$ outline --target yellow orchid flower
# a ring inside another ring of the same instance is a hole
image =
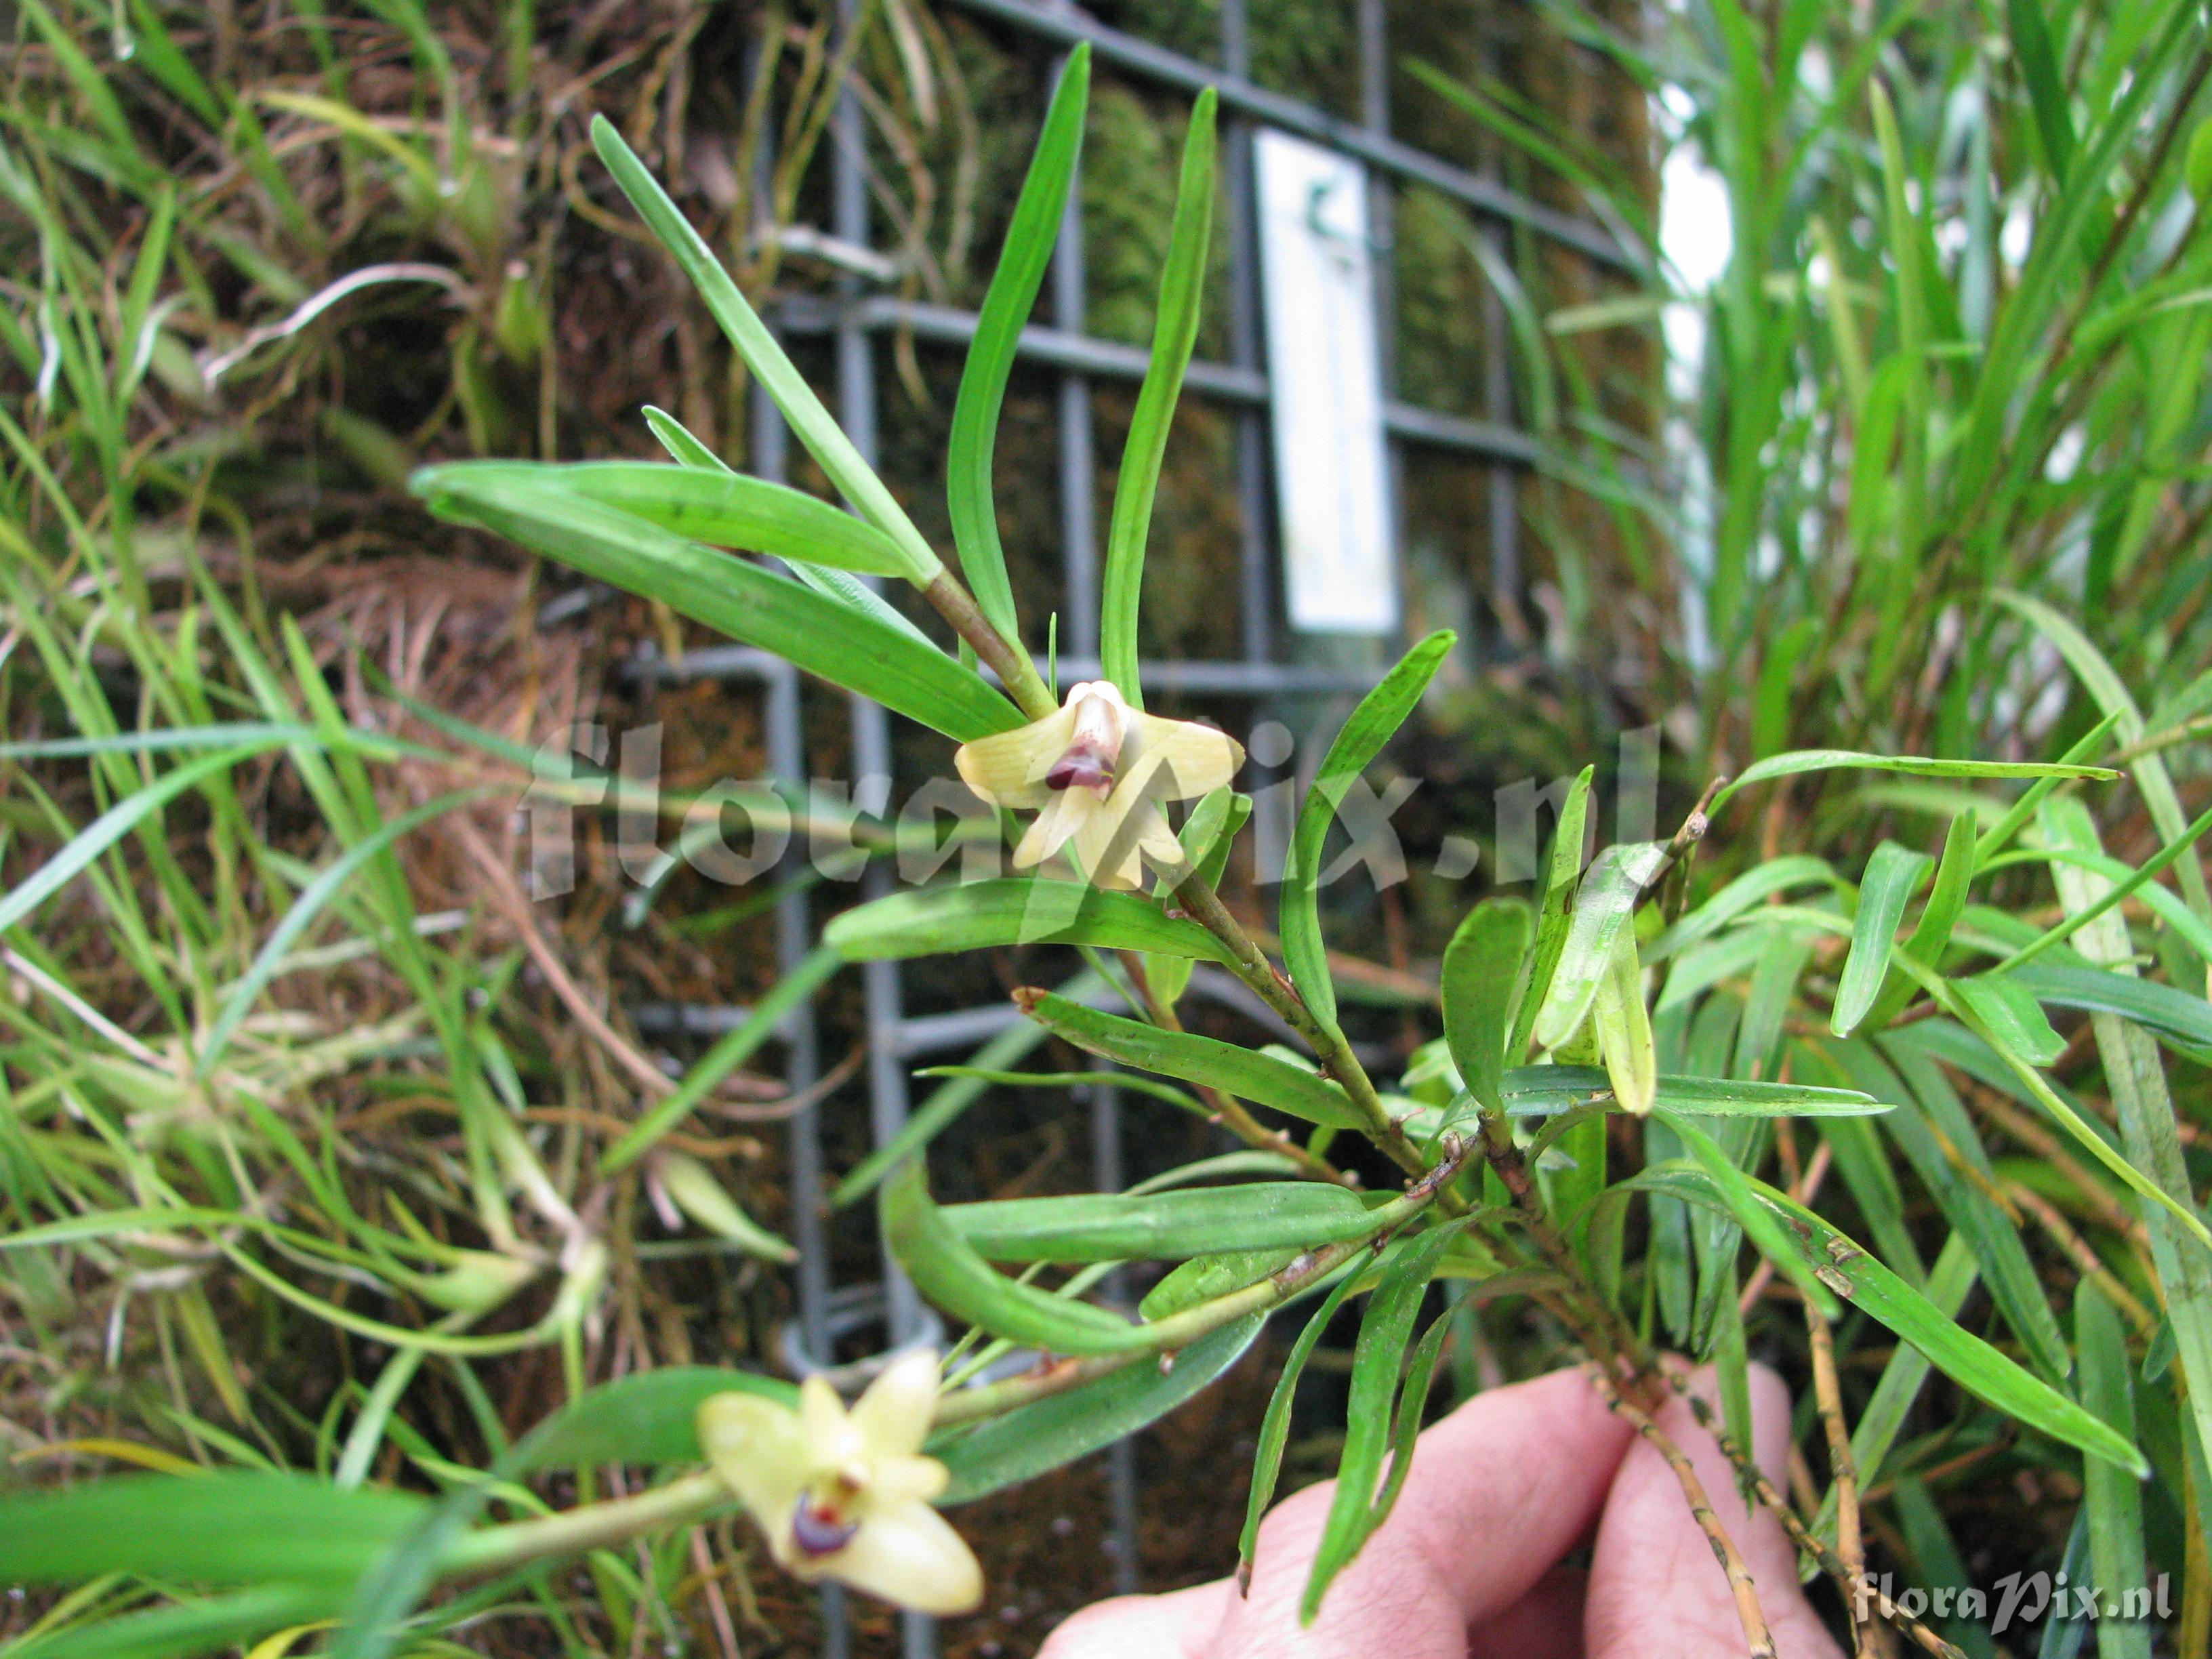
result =
[[[939,1382],[938,1357],[927,1351],[908,1355],[888,1366],[848,1411],[830,1383],[818,1376],[802,1382],[797,1411],[757,1395],[737,1392],[717,1395],[702,1404],[696,1418],[697,1436],[709,1464],[746,1506],[780,1565],[803,1580],[832,1578],[900,1606],[938,1616],[970,1612],[984,1593],[981,1570],[968,1545],[928,1503],[945,1490],[949,1475],[943,1463],[919,1454],[933,1419]]]
[[[1015,868],[1033,868],[1072,842],[1081,870],[1100,887],[1130,890],[1140,885],[1145,860],[1170,872],[1183,863],[1180,847],[1159,804],[1200,797],[1227,783],[1243,763],[1243,749],[1224,733],[1199,723],[1167,720],[1132,709],[1111,681],[1076,684],[1057,713],[1028,726],[963,744],[954,757],[961,776],[974,793],[992,805],[1039,813],[1015,849]]]

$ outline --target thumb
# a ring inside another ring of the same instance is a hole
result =
[[[1585,1605],[1585,1642],[1589,1659],[1720,1659],[1744,1653],[1744,1637],[1729,1585],[1669,1463],[1652,1444],[1639,1437],[1625,1456],[1600,1522]],[[1688,1456],[1716,1516],[1751,1571],[1759,1603],[1781,1659],[1841,1659],[1838,1649],[1799,1588],[1796,1552],[1775,1516],[1762,1507],[1747,1515],[1729,1462],[1681,1398],[1672,1396],[1652,1415],[1658,1427]],[[1765,1366],[1753,1365],[1750,1373],[1755,1456],[1778,1486],[1784,1478],[1790,1435],[1790,1395],[1780,1377]],[[1701,1368],[1690,1377],[1694,1392],[1712,1401],[1717,1391],[1710,1368]]]

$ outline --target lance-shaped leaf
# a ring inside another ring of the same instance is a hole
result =
[[[1336,1004],[1320,926],[1317,898],[1321,861],[1328,829],[1346,793],[1410,715],[1456,636],[1443,629],[1417,643],[1355,708],[1332,744],[1299,810],[1283,881],[1279,905],[1279,930],[1286,972],[1308,1006],[1323,1023],[1334,1023]]]
[[[1808,1208],[1741,1171],[1738,1176],[1757,1205],[1771,1212],[1800,1267],[1818,1273],[1823,1286],[1848,1300],[1924,1355],[1945,1375],[1985,1402],[2023,1424],[2142,1476],[2149,1468],[2138,1449],[2104,1422],[2033,1376],[1998,1350],[1962,1328],[1883,1264]]]
[[[940,1212],[947,1223],[981,1255],[994,1261],[1063,1262],[1135,1260],[1181,1260],[1210,1253],[1335,1243],[1364,1237],[1382,1224],[1358,1194],[1344,1187],[1314,1182],[1274,1182],[1138,1194],[1103,1194],[998,1200],[946,1206]]]
[[[1018,641],[1018,624],[997,525],[993,477],[994,443],[1003,399],[1024,326],[1056,244],[1080,149],[1089,83],[1090,48],[1079,44],[1066,60],[1010,222],[1001,256],[981,306],[957,397],[948,447],[948,507],[956,550],[976,605],[1005,639]]]
[[[1546,1048],[1557,1048],[1575,1035],[1588,1017],[1611,960],[1615,939],[1627,927],[1644,888],[1663,866],[1667,849],[1657,842],[1615,845],[1599,855],[1583,880],[1541,1011],[1534,1020],[1534,1039]]]
[[[1524,1059],[1534,1024],[1548,1000],[1551,988],[1572,925],[1575,893],[1583,869],[1594,767],[1586,766],[1573,781],[1559,811],[1544,880],[1534,958],[1507,1042],[1506,1064],[1516,1066]]]
[[[1272,1108],[1310,1122],[1334,1127],[1358,1128],[1363,1121],[1340,1088],[1314,1073],[1285,1060],[1196,1034],[1172,1031],[1091,1009],[1042,990],[1024,987],[1014,997],[1025,1013],[1056,1035],[1089,1052],[1141,1069],[1220,1088],[1232,1096]]]
[[[601,116],[592,120],[592,138],[596,149],[640,216],[674,257],[725,333],[836,487],[866,520],[886,533],[902,550],[910,580],[927,584],[943,568],[927,542],[805,382],[711,251],[610,122]]]
[[[1146,540],[1169,431],[1200,320],[1210,227],[1215,192],[1217,94],[1208,87],[1195,100],[1188,129],[1149,363],[1132,419],[1115,487],[1099,607],[1101,667],[1133,708],[1143,708],[1138,671],[1138,623]]]
[[[1642,976],[1633,932],[1625,927],[1614,936],[1610,955],[1593,1000],[1591,1019],[1601,1059],[1618,1102],[1627,1112],[1640,1116],[1650,1112],[1656,1095],[1657,1066],[1655,1040],[1642,988]]]
[[[1919,776],[1953,778],[2055,779],[2081,778],[2109,781],[2118,775],[2106,768],[2063,763],[2008,763],[1887,756],[1844,750],[1823,750],[1792,751],[1765,758],[1752,764],[1717,795],[1712,810],[1715,815],[1729,799],[1744,788],[1774,779],[1830,769],[1868,769]]]
[[[1832,1012],[1831,1028],[1838,1036],[1849,1036],[1857,1030],[1875,1005],[1889,972],[1889,957],[1904,913],[1931,861],[1923,854],[1886,841],[1872,854],[1862,883],[1849,953],[1839,979]]]
[[[793,561],[787,567],[805,585],[878,622],[920,639],[927,638],[917,626],[872,587],[841,568],[809,562]],[[684,465],[735,477],[733,471],[670,414],[649,404],[641,409],[648,426],[674,460]]]
[[[1194,923],[1169,917],[1157,906],[1137,894],[1101,890],[1087,884],[1034,878],[1007,878],[886,896],[841,914],[824,930],[825,942],[850,961],[897,959],[1023,944],[1066,944],[1229,963],[1225,950],[1211,934]]]
[[[1108,1310],[999,1274],[947,1221],[930,1196],[919,1160],[904,1165],[884,1183],[879,1201],[884,1235],[891,1253],[924,1296],[940,1309],[990,1334],[1063,1355],[1093,1355],[1142,1350],[1152,1345],[1146,1331]]]
[[[1429,1375],[1418,1360],[1401,1398],[1401,1375],[1413,1326],[1437,1262],[1458,1229],[1440,1226],[1401,1242],[1383,1261],[1378,1285],[1368,1304],[1355,1348],[1344,1448],[1340,1461],[1335,1493],[1304,1589],[1300,1621],[1310,1624],[1332,1580],[1355,1556],[1387,1516],[1402,1472],[1382,1493],[1376,1492],[1384,1458],[1395,1441],[1393,1401],[1401,1419],[1409,1414],[1416,1430]],[[1413,1449],[1409,1434],[1402,1456],[1409,1463]]]
[[[228,1471],[205,1474],[129,1476],[90,1481],[64,1491],[12,1493],[0,1501],[0,1578],[15,1584],[61,1583],[121,1572],[173,1583],[254,1585],[288,1581],[343,1586],[419,1522],[428,1506],[417,1495],[374,1487],[341,1488],[303,1475],[255,1471]]]
[[[1446,1040],[1464,1086],[1486,1111],[1503,1110],[1501,1084],[1506,1045],[1533,933],[1533,921],[1528,904],[1516,899],[1493,897],[1479,903],[1461,923],[1445,952],[1442,969],[1442,1003]]]
[[[2212,1003],[2171,986],[2103,969],[2069,968],[2039,961],[2012,970],[2004,976],[2045,1003],[2087,1012],[2117,1015],[2185,1047],[2199,1050],[2212,1049]]]
[[[2036,1066],[2052,1065],[2064,1051],[2066,1042],[2052,1027],[2029,988],[2008,974],[1986,974],[1951,981],[1954,991],[1985,1026],[2002,1038],[2003,1045]]]
[[[598,580],[668,605],[675,612],[783,658],[808,672],[860,694],[963,742],[1019,726],[1019,711],[975,673],[922,640],[892,629],[812,589],[746,561],[693,543],[626,514],[568,492],[519,483],[511,478],[434,468],[417,477],[413,486],[438,515],[495,531]]]
[[[1656,1081],[1654,1106],[1700,1116],[1862,1116],[1891,1111],[1893,1107],[1856,1090],[1789,1083],[1769,1083],[1698,1075],[1662,1074]],[[1611,1079],[1600,1068],[1579,1066],[1541,1066],[1515,1068],[1503,1074],[1501,1091],[1506,1111],[1513,1116],[1553,1115],[1605,1098],[1612,1091]]]
[[[1920,962],[1938,967],[1967,900],[1976,866],[1976,819],[1972,812],[1961,812],[1952,820],[1925,904],[1911,933],[1900,948]],[[1878,1030],[1886,1025],[1909,1003],[1916,987],[1907,976],[1893,970],[1887,973],[1884,986],[1865,1022]]]
[[[724,470],[629,461],[556,464],[483,461],[452,463],[427,471],[422,489],[465,489],[471,479],[495,479],[529,488],[564,490],[630,514],[672,533],[711,545],[871,574],[902,575],[906,562],[899,546],[877,527],[836,506],[790,487]]]
[[[946,1465],[951,1480],[939,1504],[966,1503],[1057,1468],[1139,1430],[1200,1392],[1243,1357],[1267,1321],[1264,1313],[1253,1313],[1229,1322],[1178,1352],[1170,1369],[1144,1362],[1124,1365],[1074,1389],[1016,1408],[957,1435],[933,1439],[925,1449]]]

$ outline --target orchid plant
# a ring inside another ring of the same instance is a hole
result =
[[[436,1504],[369,1491],[344,1494],[345,1527],[282,1607],[286,1618],[344,1617],[348,1659],[387,1651],[409,1611],[438,1582],[496,1586],[541,1563],[742,1508],[781,1568],[934,1613],[973,1607],[985,1589],[977,1560],[940,1512],[1079,1458],[1162,1416],[1224,1374],[1291,1304],[1312,1303],[1259,1429],[1243,1550],[1247,1568],[1282,1468],[1295,1390],[1322,1332],[1362,1298],[1334,1499],[1305,1592],[1309,1616],[1390,1512],[1455,1323],[1477,1302],[1524,1297],[1570,1335],[1608,1402],[1653,1437],[1668,1343],[1717,1358],[1728,1387],[1707,1427],[1810,1563],[1852,1589],[1864,1564],[1856,1498],[1930,1370],[2093,1468],[2143,1472],[2144,1453],[2033,1352],[2050,1310],[2029,1285],[1991,1275],[1999,1307],[2032,1350],[2026,1365],[1954,1318],[1963,1293],[1915,1255],[1873,1126],[1902,1107],[1898,1139],[1915,1156],[1944,1112],[1941,1067],[1962,1066],[2014,1092],[2074,1159],[2139,1210],[2160,1257],[2203,1276],[2209,1237],[2179,1166],[2153,1041],[2205,1047],[2201,1008],[2137,978],[2119,905],[2162,866],[2114,872],[2079,800],[2112,721],[2052,763],[1932,760],[1825,750],[1772,756],[1709,790],[1668,840],[1608,847],[1586,864],[1592,773],[1573,781],[1534,894],[1486,897],[1456,927],[1433,1002],[1441,1028],[1397,1078],[1376,1079],[1346,1035],[1316,903],[1324,848],[1340,801],[1418,707],[1452,639],[1419,641],[1353,709],[1321,763],[1297,814],[1268,953],[1217,887],[1250,809],[1230,736],[1146,711],[1136,636],[1150,507],[1196,326],[1214,189],[1213,96],[1194,107],[1151,358],[1120,471],[1100,597],[1102,676],[1059,692],[1032,655],[1037,619],[1018,617],[994,522],[991,473],[997,412],[1074,178],[1089,64],[1077,50],[1054,94],[960,386],[947,470],[957,575],[873,473],[652,174],[605,121],[593,132],[599,155],[849,507],[731,471],[669,416],[647,411],[671,463],[453,464],[417,477],[431,511],[498,533],[878,702],[949,740],[959,777],[1000,814],[1014,874],[890,894],[836,916],[824,944],[849,963],[1024,944],[1073,947],[1127,1008],[1037,986],[1014,994],[1033,1030],[1140,1073],[1243,1145],[1123,1191],[940,1205],[926,1165],[952,1111],[921,1114],[839,1188],[839,1203],[875,1193],[886,1240],[921,1292],[966,1328],[956,1355],[900,1358],[848,1408],[820,1377],[799,1386],[713,1366],[643,1374],[593,1389],[513,1449],[494,1475],[619,1462],[690,1469],[626,1495],[494,1526],[474,1524],[496,1482],[461,1483]],[[1849,1310],[1896,1334],[1886,1418],[1844,1425],[1826,1506],[1809,1519],[1749,1461],[1738,1260],[1747,1243],[1821,1334]],[[1713,817],[1760,783],[1851,768],[1942,780],[1960,810],[1936,857],[1886,842],[1855,883],[1818,858],[1774,858],[1692,903],[1692,861]],[[2092,1008],[2136,1089],[2117,1142],[2045,1077],[2057,1048],[2045,1006]],[[1197,962],[1234,975],[1296,1037],[1298,1047],[1248,1047],[1185,1030],[1178,1007]],[[1757,1171],[1797,1123],[1819,1137],[1874,1238],[1863,1243]],[[2057,868],[2063,918],[2023,938],[1973,911],[1971,888],[2008,860]],[[2168,1303],[2192,1413],[2212,1411],[2212,1309],[2178,1291]],[[958,641],[941,649],[863,576],[908,582]],[[1158,1264],[1134,1318],[1089,1296],[1117,1264]],[[19,1536],[87,1522],[82,1492],[11,1509]],[[1691,1480],[1685,1496],[1732,1579],[1743,1565]],[[1641,1273],[1624,1272],[1627,1214],[1641,1205],[1652,1238]],[[1949,1643],[1879,1596],[1870,1610],[1937,1654]],[[1978,1242],[1997,1237],[1956,1181],[1942,1188]],[[1808,998],[1816,965],[1826,1031],[1784,1024]],[[1749,1649],[1771,1651],[1754,1596],[1737,1598]],[[293,1499],[252,1485],[266,1514]]]

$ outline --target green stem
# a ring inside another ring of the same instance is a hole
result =
[[[1170,876],[1177,904],[1224,945],[1231,955],[1231,969],[1313,1048],[1326,1073],[1339,1083],[1364,1121],[1365,1134],[1410,1176],[1421,1176],[1430,1166],[1396,1120],[1391,1116],[1342,1033],[1314,1015],[1291,985],[1273,966],[1221,901],[1212,886],[1194,869]],[[1448,1208],[1456,1203],[1446,1194]]]
[[[483,1577],[500,1574],[540,1559],[585,1553],[624,1543],[643,1534],[702,1518],[737,1501],[726,1482],[710,1471],[701,1471],[629,1498],[582,1506],[560,1513],[465,1534],[448,1547],[440,1564],[441,1577]]]
[[[927,599],[975,650],[979,659],[992,668],[1029,721],[1049,717],[1057,707],[1025,650],[1005,638],[982,613],[968,591],[947,571],[941,568],[921,589]]]

